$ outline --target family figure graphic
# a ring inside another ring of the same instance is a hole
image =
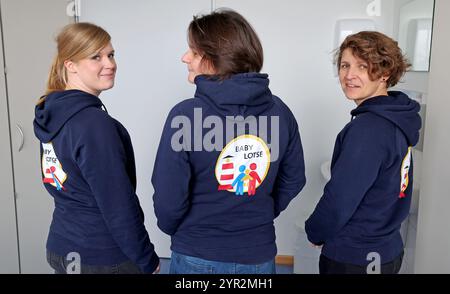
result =
[[[238,195],[244,195],[244,185],[245,181],[248,181],[248,195],[250,196],[255,195],[256,191],[256,182],[261,183],[261,180],[257,172],[255,171],[257,167],[256,163],[252,163],[251,165],[250,163],[250,170],[246,169],[246,165],[242,165],[238,168],[240,173],[232,183],[231,186],[234,187],[236,186],[236,190],[235,194]]]
[[[55,184],[55,187],[56,185],[58,191],[62,190],[66,191],[65,187],[63,186],[63,182],[58,178],[55,172],[56,170],[55,166],[50,166],[50,168],[46,168],[46,174],[50,174],[52,176],[50,177],[46,177],[46,175],[43,179],[43,182],[46,183]]]

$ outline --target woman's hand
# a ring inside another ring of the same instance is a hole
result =
[[[157,268],[155,270],[152,274],[158,274],[160,271],[160,264],[158,264]]]
[[[318,245],[311,243],[310,242],[311,246],[312,247],[316,249],[321,249],[323,245]]]

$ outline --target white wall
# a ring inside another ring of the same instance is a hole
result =
[[[320,165],[331,158],[335,139],[338,133],[350,119],[349,111],[356,106],[345,98],[340,88],[339,83],[333,72],[332,57],[331,52],[335,49],[334,38],[334,27],[337,20],[364,18],[374,20],[377,29],[395,38],[397,12],[392,8],[397,1],[381,0],[380,16],[368,16],[366,11],[369,1],[361,0],[341,0],[337,1],[323,0],[310,1],[300,0],[265,1],[262,7],[261,1],[255,0],[240,1],[236,0],[215,0],[215,7],[230,7],[240,12],[251,22],[261,39],[265,52],[265,63],[263,71],[269,73],[270,85],[273,93],[280,96],[290,107],[298,120],[305,154],[307,183],[304,189],[283,214],[277,219],[276,224],[279,254],[293,255],[297,232],[296,223],[301,226],[307,216],[311,213],[323,191],[326,182],[320,174]],[[426,92],[428,73],[408,73],[400,87],[417,91]]]
[[[304,189],[288,208],[276,221],[278,255],[294,255],[294,245],[297,234],[296,223],[302,223],[311,212],[322,194],[325,182],[320,172],[320,165],[331,157],[336,136],[350,119],[349,111],[356,106],[345,99],[333,70],[331,53],[334,48],[334,27],[337,20],[349,18],[369,18],[375,21],[377,29],[395,38],[396,13],[393,0],[381,0],[380,16],[367,16],[366,7],[372,1],[362,0],[279,0],[201,0],[191,1],[173,0],[133,1],[131,5],[124,1],[88,0],[82,2],[80,21],[93,21],[103,26],[111,33],[117,54],[118,72],[115,88],[100,95],[111,114],[119,119],[130,132],[136,152],[138,179],[138,193],[146,213],[148,230],[152,239],[157,240],[159,253],[168,254],[169,239],[156,228],[151,199],[153,191],[149,181],[164,120],[169,109],[180,100],[194,96],[194,88],[186,82],[186,68],[179,60],[186,47],[186,29],[193,14],[224,6],[232,8],[241,13],[251,22],[261,39],[265,55],[264,71],[269,74],[271,88],[274,94],[280,96],[290,107],[298,120],[305,154],[307,183]],[[412,73],[405,78],[404,88],[426,92],[427,74]]]
[[[448,155],[450,148],[450,117],[448,113],[450,108],[450,101],[448,92],[450,60],[448,54],[450,50],[450,40],[448,36],[448,29],[450,25],[450,0],[436,0],[436,5],[433,38],[429,93],[427,101],[427,121],[425,131],[425,136],[423,160],[423,167],[420,198],[415,268],[415,273],[450,273],[450,235],[448,227],[450,220],[450,215],[448,211],[450,206],[450,189],[448,185],[450,174],[449,168],[450,162]]]
[[[170,257],[170,238],[157,228],[152,199],[153,189],[150,181],[159,141],[167,114],[174,105],[185,99],[193,97],[195,88],[187,82],[187,68],[181,61],[181,56],[187,49],[187,27],[193,16],[199,12],[209,12],[211,8],[211,0],[171,0],[167,1],[155,0],[112,1],[108,0],[82,0],[80,21],[91,21],[105,28],[112,35],[112,43],[115,49],[118,68],[115,87],[111,90],[103,92],[100,97],[111,115],[119,120],[129,130],[135,153],[138,182],[137,192],[146,217],[146,227],[159,255],[163,257]]]

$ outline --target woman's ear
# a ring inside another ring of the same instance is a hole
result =
[[[211,61],[206,59],[202,58],[202,67],[203,73],[208,75],[212,75],[216,73],[214,66]]]
[[[64,63],[64,65],[67,71],[71,73],[75,73],[77,72],[76,65],[73,61],[69,60],[65,60]]]
[[[387,82],[389,80],[390,76],[390,74],[388,73],[386,73],[381,76],[381,81],[383,82]]]

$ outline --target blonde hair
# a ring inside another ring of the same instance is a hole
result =
[[[75,62],[88,57],[104,47],[110,42],[111,38],[109,34],[102,28],[91,23],[82,22],[66,25],[58,35],[56,39],[57,45],[57,53],[53,61],[49,75],[47,85],[46,95],[52,92],[65,90],[67,83],[67,72],[64,63],[67,59]],[[44,97],[40,99],[41,103],[45,97]]]

